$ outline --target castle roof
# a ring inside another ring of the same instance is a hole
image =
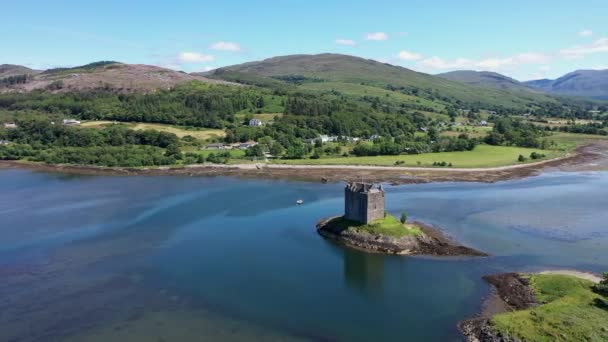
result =
[[[356,182],[352,182],[347,184],[347,188],[352,192],[367,193],[381,192],[385,192],[384,191],[381,184],[380,185],[371,183]]]

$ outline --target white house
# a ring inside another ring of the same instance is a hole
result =
[[[213,144],[209,144],[205,147],[208,149],[226,149],[226,145],[225,145],[222,143],[211,143]]]
[[[4,123],[4,128],[9,129],[14,129],[18,127],[14,122],[6,122],[8,123]]]
[[[484,120],[483,120],[479,122],[479,125],[482,126],[488,126],[488,122]]]
[[[249,126],[252,127],[259,127],[263,125],[263,123],[260,119],[254,118],[252,118],[249,122]]]
[[[9,145],[10,143],[9,141],[5,140],[0,140],[0,145]]]
[[[80,121],[73,119],[64,119],[63,121],[63,125],[69,126],[80,125],[81,123]]]
[[[249,141],[242,143],[239,145],[239,149],[244,150],[249,149],[249,148],[257,145],[257,142],[253,141]]]
[[[336,136],[320,135],[319,138],[320,139],[322,143],[332,142],[336,142],[338,139],[338,137]]]

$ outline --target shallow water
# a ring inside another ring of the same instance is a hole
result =
[[[0,341],[64,340],[79,341],[151,341],[200,340],[229,341],[274,340],[391,340],[460,341],[456,322],[476,314],[489,290],[480,278],[484,274],[507,271],[531,271],[549,268],[573,268],[600,273],[608,268],[608,173],[557,173],[521,180],[491,184],[455,183],[387,186],[387,210],[396,216],[405,210],[414,219],[434,224],[464,244],[493,254],[490,258],[452,260],[395,256],[368,255],[332,244],[317,235],[313,226],[321,218],[341,213],[343,185],[222,178],[170,177],[108,177],[70,176],[3,169],[0,180]],[[295,206],[295,199],[304,199],[305,205]]]

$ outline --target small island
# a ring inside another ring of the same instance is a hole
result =
[[[608,341],[608,272],[602,278],[590,274],[572,271],[548,271],[535,274],[508,273],[487,276],[483,278],[493,287],[494,292],[484,305],[484,312],[477,318],[461,322],[459,326],[467,341],[487,342],[534,341]]]
[[[390,254],[450,256],[488,256],[484,253],[458,244],[443,235],[439,230],[419,222],[407,222],[407,218],[404,213],[400,220],[390,215],[385,212],[385,193],[382,185],[376,185],[368,183],[355,182],[348,183],[345,189],[345,216],[324,219],[317,224],[317,230],[320,235],[348,246],[371,252]]]

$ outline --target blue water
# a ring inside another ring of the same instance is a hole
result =
[[[341,213],[343,185],[227,178],[169,177],[116,177],[70,176],[4,169],[0,174],[0,330],[0,340],[18,341],[53,340],[176,340],[177,332],[191,331],[204,340],[286,340],[290,339],[350,341],[391,340],[459,341],[456,322],[475,315],[489,290],[480,277],[485,274],[508,271],[532,271],[549,268],[570,268],[596,272],[608,270],[608,173],[554,173],[526,179],[492,184],[452,183],[387,186],[387,210],[396,216],[405,211],[413,219],[436,225],[464,244],[488,252],[493,257],[455,260],[369,255],[329,243],[316,234],[314,226],[319,219]],[[305,205],[295,206],[295,199],[304,199]]]

